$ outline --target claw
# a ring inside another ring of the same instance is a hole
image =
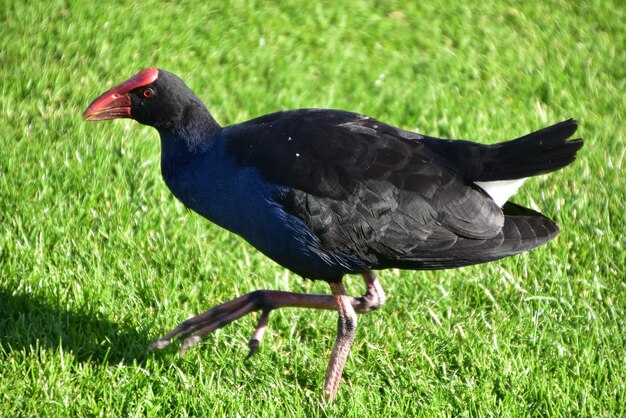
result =
[[[252,338],[248,343],[249,351],[245,359],[243,360],[248,360],[257,352],[260,345],[260,341],[256,339]]]
[[[183,358],[187,350],[193,346],[201,340],[201,336],[193,335],[185,340],[182,345],[179,351],[179,356]]]
[[[164,349],[170,342],[169,340],[159,339],[161,340],[154,341],[148,348],[149,351],[153,351],[160,350]]]

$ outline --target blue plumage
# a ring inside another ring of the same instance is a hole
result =
[[[325,251],[320,248],[320,240],[299,217],[286,212],[280,201],[291,188],[264,181],[257,169],[250,167],[242,168],[226,149],[226,143],[229,137],[229,127],[215,131],[209,141],[205,141],[191,152],[187,141],[180,137],[176,131],[160,130],[162,152],[161,163],[163,177],[169,189],[185,206],[222,227],[241,236],[253,246],[278,263],[307,278],[338,280],[347,273],[357,273],[368,267],[360,260],[337,251]]]

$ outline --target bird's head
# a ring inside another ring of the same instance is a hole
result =
[[[91,121],[107,120],[121,118],[130,118],[146,125],[152,126],[158,129],[169,129],[183,122],[192,114],[208,112],[202,103],[184,83],[180,78],[173,74],[163,70],[154,68],[146,68],[124,82],[102,94],[92,102],[83,114],[84,120]]]

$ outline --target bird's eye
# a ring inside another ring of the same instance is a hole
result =
[[[148,88],[143,91],[143,96],[146,98],[152,98],[154,95],[155,94],[153,89],[149,88]]]

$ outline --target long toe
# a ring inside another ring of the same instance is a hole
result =
[[[259,320],[252,337],[251,338],[248,343],[249,351],[248,355],[246,356],[246,360],[250,359],[257,351],[264,336],[269,318],[270,310],[264,310],[259,318]]]

